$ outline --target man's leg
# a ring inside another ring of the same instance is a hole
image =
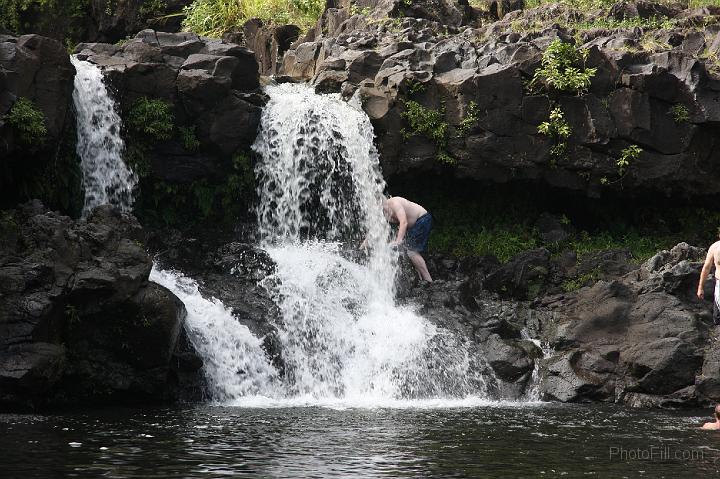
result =
[[[715,325],[720,325],[720,280],[716,279],[715,280],[714,296],[713,307],[713,319]]]
[[[409,258],[415,269],[418,273],[421,279],[429,282],[433,281],[429,272],[427,268],[426,263],[422,256],[416,251],[408,250],[407,253]]]

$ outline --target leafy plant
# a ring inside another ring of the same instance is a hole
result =
[[[438,109],[427,108],[415,100],[408,100],[403,103],[405,107],[401,115],[407,122],[409,128],[400,130],[405,140],[415,135],[422,136],[432,141],[437,147],[437,161],[447,165],[455,165],[458,160],[448,153],[447,148],[451,128],[445,119],[445,108],[443,103]],[[459,136],[464,136],[477,122],[479,118],[478,107],[476,101],[470,101],[465,115],[454,130]],[[416,83],[410,83],[409,90],[413,88]]]
[[[629,146],[622,150],[619,158],[617,159],[616,164],[618,168],[618,174],[621,178],[624,177],[630,164],[638,159],[643,150],[637,145],[634,144]]]
[[[438,109],[430,109],[413,100],[409,100],[404,103],[405,108],[401,115],[409,124],[410,131],[403,129],[402,132],[406,139],[413,135],[421,135],[433,141],[440,149],[444,149],[447,144],[447,138],[448,124],[445,120],[445,109],[443,105]]]
[[[674,105],[670,108],[670,113],[675,123],[679,124],[690,121],[690,113],[688,108],[684,105],[679,103]]]
[[[47,134],[47,129],[43,112],[39,110],[31,100],[25,97],[19,97],[6,115],[2,119],[16,131],[21,142],[26,145],[37,145],[43,143]]]
[[[195,130],[196,128],[194,124],[193,126],[187,127],[182,126],[177,128],[184,147],[187,151],[192,152],[197,152],[199,149],[201,144],[196,135]]]
[[[567,150],[567,140],[571,134],[572,130],[570,126],[564,117],[564,113],[560,107],[555,107],[550,113],[549,120],[541,123],[538,127],[538,133],[545,135],[552,139],[554,143],[550,150],[550,154],[554,162],[565,157]]]
[[[146,0],[140,5],[139,13],[141,17],[147,19],[151,18],[156,17],[163,14],[167,9],[167,4],[165,0]]]
[[[633,144],[621,150],[620,156],[617,158],[616,162],[618,178],[612,181],[605,176],[600,178],[600,184],[605,186],[616,183],[621,182],[627,173],[627,171],[631,164],[638,159],[643,150],[637,145]]]
[[[458,131],[461,135],[465,135],[476,124],[479,119],[479,115],[478,106],[475,101],[470,101],[465,115],[461,121],[458,127]]]
[[[425,84],[416,80],[412,79],[407,81],[407,90],[408,96],[412,96],[418,93],[425,92]]]
[[[587,68],[585,64],[589,51],[585,49],[579,50],[569,43],[565,43],[556,38],[548,47],[543,54],[541,65],[534,74],[531,84],[542,83],[559,91],[580,93],[584,92],[589,88],[591,81],[597,70],[596,68]]]
[[[133,104],[128,116],[128,126],[135,132],[154,140],[161,141],[170,139],[172,135],[174,119],[172,111],[172,106],[168,102],[158,99],[151,99],[146,97],[142,97]]]

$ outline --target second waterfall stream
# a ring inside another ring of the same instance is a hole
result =
[[[284,368],[282,374],[270,363],[259,339],[219,301],[201,296],[197,283],[178,272],[153,268],[150,279],[171,289],[186,304],[188,335],[203,359],[211,399],[219,403],[252,406],[293,405],[376,406],[476,404],[488,397],[480,358],[472,356],[465,340],[423,318],[409,306],[396,305],[394,287],[399,253],[388,246],[391,231],[382,213],[382,196],[385,185],[379,166],[372,126],[359,105],[346,102],[336,95],[317,95],[307,86],[285,84],[266,88],[270,99],[264,110],[259,133],[253,147],[259,158],[256,169],[259,199],[257,212],[261,245],[276,263],[275,272],[262,281],[282,314],[275,325]],[[131,205],[135,177],[122,161],[121,123],[97,67],[73,58],[78,73],[74,98],[78,121],[79,147],[86,189],[85,215],[100,204],[112,203],[127,211]],[[367,236],[370,248],[364,256],[356,254],[359,242]]]

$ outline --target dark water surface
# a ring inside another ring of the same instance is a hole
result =
[[[713,477],[720,471],[720,433],[693,429],[708,416],[708,411],[670,412],[632,410],[613,407],[547,405],[495,406],[448,409],[377,409],[281,408],[197,407],[182,409],[117,409],[53,415],[0,415],[0,478],[51,477],[297,477],[630,477]]]

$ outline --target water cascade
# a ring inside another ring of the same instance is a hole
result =
[[[204,360],[204,370],[209,389],[209,396],[218,401],[222,401],[240,397],[263,395],[275,396],[279,394],[278,372],[267,360],[261,345],[261,340],[253,335],[247,327],[239,322],[227,308],[217,299],[206,299],[200,293],[196,282],[178,272],[160,270],[155,264],[150,275],[150,280],[168,288],[183,302],[187,310],[186,327],[188,335],[199,354]]]
[[[71,60],[77,71],[74,81],[73,102],[76,115],[77,143],[76,150],[81,162],[85,199],[82,215],[86,216],[93,208],[105,204],[112,204],[124,211],[131,211],[133,199],[132,192],[137,182],[136,176],[125,164],[122,159],[124,145],[121,135],[121,120],[116,110],[115,104],[103,80],[103,74],[100,68],[89,62],[80,60],[72,55]]]
[[[317,95],[308,86],[287,84],[267,87],[270,100],[264,110],[259,134],[253,147],[260,157],[256,170],[259,183],[258,219],[263,246],[277,264],[277,271],[264,281],[283,314],[277,326],[286,369],[285,392],[289,397],[303,397],[309,400],[339,400],[354,403],[379,403],[396,400],[462,397],[487,394],[478,358],[472,356],[463,340],[429,322],[408,307],[395,305],[394,290],[398,252],[387,245],[391,232],[381,210],[384,186],[369,119],[359,107],[345,102],[335,95]],[[370,247],[363,261],[356,261],[358,244],[366,234]]]
[[[318,95],[303,85],[268,86],[270,100],[263,113],[260,131],[253,147],[260,157],[256,170],[260,200],[258,214],[261,243],[276,263],[276,271],[263,282],[281,311],[281,318],[276,325],[285,374],[281,375],[267,358],[261,343],[219,300],[203,298],[197,283],[178,272],[153,268],[150,279],[172,290],[184,303],[188,312],[186,326],[190,340],[203,358],[210,396],[217,401],[253,405],[334,403],[372,405],[402,402],[464,400],[487,397],[482,360],[471,354],[466,341],[426,320],[408,306],[396,305],[394,288],[399,252],[388,246],[391,231],[381,212],[384,185],[373,140],[372,124],[360,108],[333,95]],[[86,197],[84,215],[100,204],[112,204],[128,212],[131,208],[136,177],[122,161],[121,122],[103,81],[100,68],[73,57],[77,73],[73,95],[78,125],[78,153],[82,161]],[[359,254],[357,246],[364,236],[370,244],[366,254]]]

